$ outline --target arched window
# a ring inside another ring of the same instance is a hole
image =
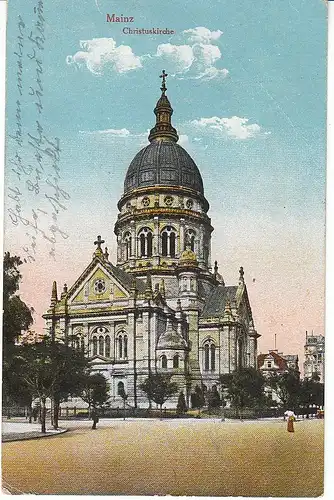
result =
[[[196,234],[194,230],[190,229],[188,229],[186,233],[185,243],[184,247],[187,248],[187,245],[194,253],[195,251],[195,240]]]
[[[210,368],[210,349],[209,344],[205,344],[204,349],[204,368],[207,372]]]
[[[118,338],[118,358],[121,359],[122,359],[123,355],[123,340],[121,334]]]
[[[84,338],[81,338],[81,349],[84,353],[85,349],[85,345]]]
[[[152,255],[152,244],[153,238],[151,230],[147,228],[143,228],[139,233],[139,253],[141,257],[151,257]]]
[[[97,338],[95,335],[93,338],[93,356],[97,355]]]
[[[216,349],[214,344],[211,344],[210,350],[211,358],[211,370],[214,371],[215,369],[215,353]]]
[[[105,338],[105,355],[106,357],[110,357],[110,337],[108,334]]]
[[[161,235],[162,249],[161,247],[162,254],[163,256],[174,257],[175,257],[177,249],[176,248],[176,229],[171,226],[166,226],[162,232]]]
[[[104,355],[104,338],[105,337],[101,336],[99,338],[99,355],[105,356]]]
[[[123,330],[118,335],[116,340],[117,346],[117,355],[118,359],[127,359],[128,355],[128,337]]]
[[[144,233],[143,232],[140,236],[140,256],[146,256],[146,238]]]
[[[151,232],[148,232],[147,235],[147,256],[150,257],[152,256],[152,247],[153,237]]]
[[[204,345],[204,370],[207,371],[215,371],[215,362],[216,348],[214,342],[211,340],[207,340]]]
[[[167,233],[163,231],[161,239],[162,243],[162,254],[163,256],[167,256]]]
[[[123,238],[124,245],[124,249],[125,255],[124,254],[125,260],[127,260],[131,257],[132,253],[132,241],[130,232],[126,232]]]
[[[243,367],[243,347],[242,340],[240,339],[238,339],[238,367],[241,368]]]
[[[124,358],[127,358],[128,356],[128,339],[126,335],[125,334],[123,339],[124,343]]]
[[[164,355],[162,355],[161,358],[161,368],[167,368],[167,357]]]
[[[125,390],[124,389],[124,384],[121,380],[119,383],[118,381],[117,388],[117,393],[119,396],[122,392],[124,395]]]
[[[173,368],[179,368],[179,357],[177,353],[173,358]]]

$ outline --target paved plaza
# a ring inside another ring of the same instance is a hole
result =
[[[231,421],[186,419],[182,420],[100,420],[96,431],[90,429],[91,422],[61,422],[62,427],[69,427],[69,432],[51,437],[38,439],[2,443],[2,464],[3,486],[13,493],[61,494],[148,495],[247,496],[272,496],[313,497],[323,494],[323,420],[296,421],[294,434],[286,432],[286,423],[281,420],[235,422]]]

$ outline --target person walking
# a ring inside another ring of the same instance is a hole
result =
[[[287,431],[290,432],[294,432],[294,422],[296,419],[296,417],[293,411],[289,410],[287,410],[283,415],[287,417]]]
[[[97,411],[94,407],[91,414],[91,417],[93,421],[92,429],[96,429],[96,426],[99,421],[99,419]]]

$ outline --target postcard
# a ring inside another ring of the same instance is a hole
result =
[[[137,495],[281,497],[314,497],[324,494],[325,249],[327,5],[319,0],[296,0],[263,2],[191,1],[161,3],[150,0],[112,3],[106,0],[8,0],[6,52],[6,127],[4,190],[2,472],[2,488],[8,494]]]

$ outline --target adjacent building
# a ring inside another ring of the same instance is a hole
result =
[[[291,369],[295,370],[299,373],[298,355],[284,355],[283,353],[279,353],[277,349],[271,350],[267,353],[263,353],[259,354],[257,359],[258,369],[264,376],[265,378],[269,379],[273,375],[281,375]],[[265,389],[266,394],[274,401],[279,402],[279,398],[274,389],[268,385]]]
[[[304,378],[311,378],[314,376],[318,376],[321,383],[324,383],[325,354],[325,337],[322,335],[316,335],[312,332],[310,335],[306,330],[306,336],[304,348],[304,355],[305,359],[304,364]]]

